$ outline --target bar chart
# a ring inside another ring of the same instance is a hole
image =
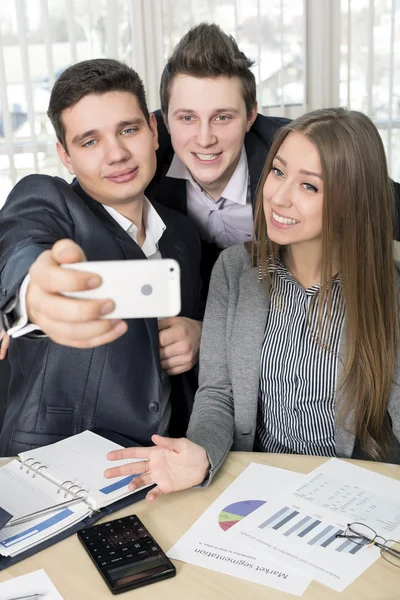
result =
[[[340,552],[346,552],[353,555],[357,553],[363,548],[363,544],[357,544],[345,538],[337,536],[342,536],[345,531],[311,516],[303,514],[299,511],[289,507],[284,506],[259,525],[259,529],[269,528],[280,533],[286,538],[297,538],[310,546],[326,548]]]

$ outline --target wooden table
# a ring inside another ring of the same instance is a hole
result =
[[[112,518],[137,513],[166,552],[171,547],[216,498],[251,461],[304,473],[309,473],[326,459],[312,457],[239,452],[230,454],[225,464],[209,488],[189,490],[160,498],[152,505],[143,500],[122,511],[113,514]],[[113,597],[75,535],[66,540],[0,573],[0,582],[41,568],[47,572],[65,600],[109,600]],[[120,597],[126,600],[134,599],[187,600],[226,600],[261,599],[282,600],[296,597],[269,588],[180,562],[174,561],[178,572],[175,578],[125,593]],[[400,570],[381,558],[341,594],[313,581],[302,597],[306,600],[400,600]],[[353,461],[363,467],[400,480],[400,466]]]

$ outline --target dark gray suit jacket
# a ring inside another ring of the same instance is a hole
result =
[[[113,343],[87,350],[64,347],[48,339],[30,335],[11,340],[9,351],[11,378],[6,416],[0,436],[0,455],[10,454],[52,443],[88,428],[99,428],[114,431],[145,445],[151,443],[150,437],[159,428],[163,405],[157,319],[130,319],[127,333]],[[0,310],[6,313],[12,309],[21,283],[31,265],[41,252],[52,247],[57,240],[69,237],[82,247],[88,260],[145,259],[141,249],[107,212],[103,206],[86,195],[76,181],[70,186],[64,180],[43,175],[33,175],[25,178],[14,187],[0,213]],[[196,232],[186,216],[156,204],[157,210],[167,227],[158,245],[163,257],[176,259],[181,267],[182,317],[199,318],[199,286],[200,245]],[[197,383],[196,373],[172,377],[172,430],[175,435],[184,435]]]

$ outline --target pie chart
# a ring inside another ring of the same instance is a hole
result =
[[[226,531],[237,523],[242,519],[250,514],[265,503],[267,501],[255,500],[244,500],[229,505],[220,512],[218,519],[219,526],[225,531]]]

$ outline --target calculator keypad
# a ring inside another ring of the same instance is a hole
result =
[[[162,551],[148,531],[136,516],[130,516],[130,517],[119,519],[106,523],[93,526],[80,532],[80,536],[101,569],[118,566],[126,562],[131,563],[142,560],[149,557],[159,555]]]

